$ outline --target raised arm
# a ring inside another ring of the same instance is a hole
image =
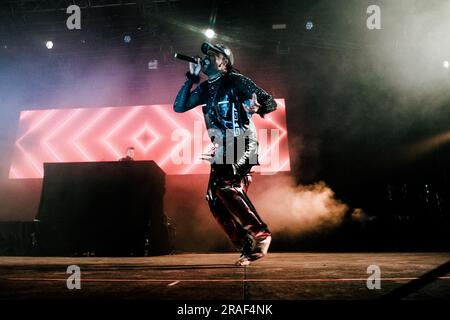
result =
[[[180,113],[185,112],[199,105],[206,103],[206,94],[205,81],[199,85],[191,92],[191,89],[194,83],[196,83],[199,81],[199,77],[193,75],[188,72],[187,74],[187,78],[183,85],[179,91],[176,98],[174,102],[173,108],[175,112]]]

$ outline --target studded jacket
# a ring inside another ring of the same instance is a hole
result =
[[[192,91],[191,90],[194,84],[199,82],[199,77],[193,75],[186,73],[187,78],[185,82],[178,93],[173,106],[175,112],[185,112],[197,106],[202,105],[202,109],[204,116],[206,127],[212,142],[217,143],[217,132],[221,133],[223,137],[233,135],[234,141],[242,137],[246,137],[246,148],[240,152],[238,150],[236,158],[233,163],[238,167],[241,166],[257,153],[258,141],[257,143],[256,129],[249,113],[245,111],[242,105],[244,103],[249,104],[253,93],[256,93],[257,99],[260,106],[257,113],[262,117],[266,114],[275,110],[277,105],[272,96],[262,89],[255,85],[253,81],[247,77],[241,74],[233,72],[221,76],[213,80],[208,80],[201,83]],[[224,148],[221,146],[215,153],[215,161],[222,157],[226,157],[226,150],[231,147],[228,141]]]

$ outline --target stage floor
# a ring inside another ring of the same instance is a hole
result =
[[[237,267],[233,265],[238,256],[237,254],[180,254],[156,257],[105,258],[87,257],[66,258],[50,257],[0,257],[0,299],[65,299],[69,298],[96,299],[167,299],[194,300],[201,299],[252,300],[267,299],[284,300],[315,299],[375,299],[448,261],[450,257],[450,253],[270,253],[267,257],[258,261],[247,267]],[[408,296],[407,299],[450,299],[450,273]],[[66,285],[66,281],[69,276],[66,272],[68,265],[78,265],[81,270],[81,290],[69,290]],[[381,271],[381,289],[369,290],[366,285],[368,276],[367,269],[369,265],[378,265]]]

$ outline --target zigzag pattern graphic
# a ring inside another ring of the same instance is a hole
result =
[[[30,110],[22,111],[20,115],[18,135],[9,174],[10,179],[43,178],[43,162],[75,162],[114,161],[124,156],[126,147],[134,146],[137,160],[153,160],[168,174],[209,174],[209,163],[201,159],[202,154],[210,150],[212,146],[207,135],[202,112],[199,107],[182,114],[173,113],[171,104],[163,105],[93,108]],[[290,167],[287,136],[284,99],[277,99],[278,110],[268,115],[263,119],[258,116],[252,117],[259,132],[263,129],[267,129],[267,139],[267,143],[260,143],[260,166],[255,167],[255,171],[266,172],[289,171]]]

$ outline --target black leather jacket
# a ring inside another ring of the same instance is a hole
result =
[[[251,114],[247,113],[241,104],[246,103],[248,104],[252,97],[252,93],[256,93],[257,99],[260,105],[258,113],[262,118],[266,114],[275,110],[277,106],[272,96],[262,89],[255,85],[253,81],[241,74],[233,72],[221,76],[211,81],[209,80],[202,82],[192,91],[191,90],[194,83],[198,83],[200,77],[192,75],[188,71],[186,80],[178,93],[173,106],[175,112],[185,112],[199,105],[203,105],[202,110],[204,115],[206,127],[212,142],[220,145],[215,154],[215,162],[226,156],[226,150],[230,148],[230,143],[233,139],[226,140],[226,143],[222,144],[217,139],[219,134],[228,138],[232,136],[234,140],[247,137],[246,148],[241,152],[237,151],[233,163],[238,166],[244,164],[248,159],[257,154],[257,150],[258,144],[256,134],[256,129],[251,118]]]

